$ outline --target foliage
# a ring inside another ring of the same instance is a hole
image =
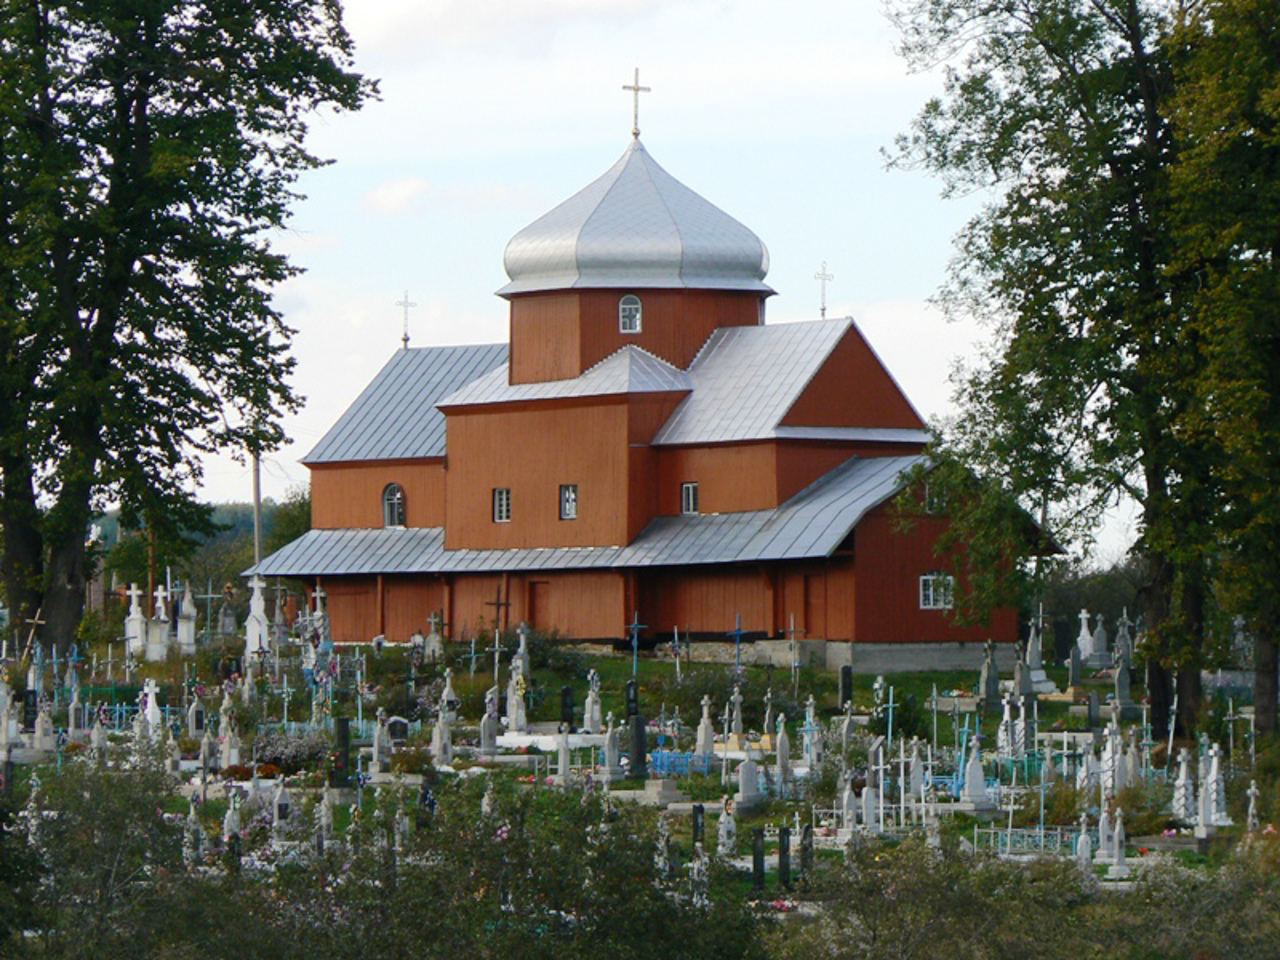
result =
[[[987,0],[896,0],[891,5],[908,58],[917,68],[947,63],[944,95],[928,103],[898,147],[894,162],[936,172],[951,194],[983,189],[990,199],[961,235],[950,278],[938,299],[947,314],[987,320],[995,335],[984,359],[956,376],[960,416],[942,425],[936,474],[951,505],[953,521],[981,562],[960,584],[983,602],[1025,585],[1018,568],[1030,551],[1017,539],[1009,504],[1021,505],[1061,545],[1087,544],[1102,511],[1122,495],[1141,507],[1142,592],[1149,658],[1159,682],[1152,686],[1153,723],[1159,733],[1168,719],[1167,670],[1178,670],[1180,717],[1189,726],[1197,711],[1201,643],[1213,568],[1212,533],[1215,451],[1183,423],[1198,401],[1193,385],[1205,366],[1202,345],[1189,331],[1189,305],[1196,278],[1178,259],[1169,209],[1169,171],[1177,156],[1178,138],[1168,116],[1176,85],[1169,55],[1170,4],[1117,0],[998,3]]]
[[[195,452],[270,450],[283,439],[278,416],[299,404],[289,384],[288,330],[271,299],[271,289],[297,271],[271,246],[271,235],[285,225],[297,178],[323,163],[304,148],[308,116],[321,108],[356,110],[375,89],[351,69],[352,47],[337,4],[321,0],[264,0],[250,4],[219,0],[90,0],[75,4],[40,2],[6,6],[0,23],[0,321],[0,524],[4,531],[6,595],[20,616],[42,605],[52,637],[70,637],[82,609],[86,568],[85,531],[106,502],[119,502],[125,527],[145,526],[164,542],[208,526],[208,510],[195,502],[191,488],[201,475]]]

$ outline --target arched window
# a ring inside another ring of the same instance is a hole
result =
[[[384,488],[382,500],[383,506],[383,519],[384,527],[404,527],[406,523],[405,495],[403,489],[398,484],[392,483]]]
[[[621,333],[633,334],[641,332],[642,320],[642,302],[637,296],[629,294],[622,297],[619,302],[619,329]]]

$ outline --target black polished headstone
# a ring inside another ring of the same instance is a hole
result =
[[[15,763],[11,760],[5,760],[3,767],[3,792],[7,795],[11,795],[13,791],[13,787],[15,772]]]
[[[566,726],[567,730],[571,733],[575,731],[574,720],[575,705],[573,688],[566,685],[561,688],[560,722]]]
[[[334,718],[335,755],[330,776],[330,785],[336,788],[345,788],[349,786],[350,780],[350,718],[344,717]]]
[[[33,730],[38,714],[38,697],[35,689],[29,689],[24,692],[23,713],[23,730]]]
[[[785,889],[790,889],[791,883],[791,855],[790,850],[791,828],[784,826],[779,828],[779,885]]]
[[[839,678],[839,708],[843,710],[848,701],[853,698],[853,669],[851,665],[844,665],[840,667]]]
[[[1099,697],[1097,691],[1091,691],[1089,695],[1088,706],[1088,721],[1090,728],[1095,728],[1101,726],[1101,710]]]
[[[692,841],[695,845],[699,843],[703,843],[705,838],[705,808],[704,804],[698,803],[693,805],[692,810]]]
[[[643,717],[637,714],[630,717],[630,763],[628,776],[645,779],[648,775],[647,766],[647,731],[645,722]]]
[[[627,681],[625,694],[626,714],[629,718],[638,714],[638,685],[635,679]]]
[[[753,889],[762,892],[765,888],[765,841],[763,828],[755,828],[753,835],[753,856],[752,863]]]
[[[203,733],[205,726],[205,712],[203,707],[197,707],[194,713],[194,732],[199,733]]]

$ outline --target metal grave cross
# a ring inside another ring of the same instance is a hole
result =
[[[741,627],[741,615],[737,614],[735,620],[735,630],[726,633],[726,636],[734,637],[735,645],[735,673],[741,673],[741,662],[740,651],[741,639],[745,632]]]
[[[492,653],[494,658],[493,677],[493,681],[495,688],[499,686],[500,670],[500,655],[502,651],[502,646],[500,641],[500,637],[496,631],[493,636],[493,646],[487,652]]]
[[[212,581],[210,578],[207,583],[207,591],[205,595],[201,595],[195,598],[206,600],[206,644],[212,644],[213,614],[213,602],[222,598],[222,593],[214,594],[212,591]]]
[[[639,631],[648,627],[638,622],[638,611],[633,612],[633,622],[626,627],[630,634],[631,642],[633,653],[633,678],[637,677],[638,663],[638,645]]]
[[[798,697],[799,657],[799,650],[796,639],[796,634],[806,632],[795,628],[794,612],[789,617],[789,628],[787,632],[790,641],[789,646],[791,661],[791,670],[793,689],[793,697]]]
[[[288,681],[288,675],[286,674],[283,680],[283,684],[280,692],[283,704],[283,723],[287,731],[288,717],[288,709],[294,692],[290,687]]]
[[[835,277],[827,271],[827,262],[823,260],[820,270],[814,274],[814,278],[820,282],[820,317],[825,320],[826,314],[826,286],[829,281],[833,281]]]
[[[884,705],[884,707],[887,712],[886,743],[891,751],[892,745],[893,719],[895,707],[899,706],[894,699],[894,686],[888,687],[888,698]]]
[[[622,89],[633,93],[633,138],[638,139],[640,132],[638,125],[638,119],[639,97],[641,92],[651,92],[651,88],[647,86],[641,86],[639,79],[639,71],[637,66],[634,72],[634,78],[632,84],[628,85],[623,85]]]

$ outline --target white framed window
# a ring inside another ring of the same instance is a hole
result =
[[[681,513],[687,515],[695,515],[699,513],[699,494],[697,482],[683,482],[681,488]]]
[[[382,499],[384,527],[404,527],[406,523],[405,497],[403,489],[399,484],[391,483],[384,488]]]
[[[642,304],[640,298],[631,294],[623,296],[619,302],[619,332],[627,334],[640,333],[642,328]]]
[[[494,488],[492,492],[493,523],[506,523],[511,521],[511,488]]]
[[[951,575],[941,572],[932,572],[920,577],[919,583],[920,601],[920,609],[948,610],[953,608],[954,579]]]
[[[578,506],[578,484],[565,484],[560,486],[559,501],[559,515],[561,520],[572,520],[577,518]]]
[[[939,485],[926,482],[924,492],[924,509],[927,514],[936,515],[946,514],[947,509],[947,498],[946,493]]]

